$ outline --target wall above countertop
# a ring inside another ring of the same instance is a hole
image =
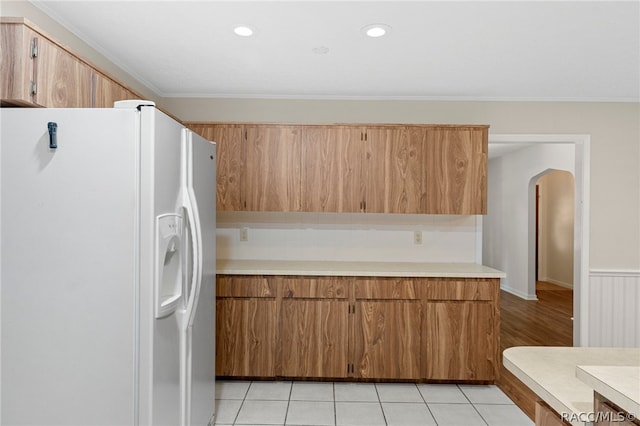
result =
[[[291,260],[296,261],[321,260],[332,261],[431,262],[482,263],[482,216],[440,215],[398,215],[358,213],[354,214],[310,213],[243,213],[218,213],[217,246],[217,255],[219,259]],[[416,242],[416,235],[420,238],[421,242]],[[244,235],[246,241],[241,240]]]

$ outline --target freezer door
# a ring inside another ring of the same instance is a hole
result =
[[[132,111],[71,109],[1,108],[0,112],[1,256],[1,410],[0,425],[135,425],[135,340],[137,285],[137,162],[138,158],[137,115]],[[57,123],[57,149],[49,149],[48,122]]]
[[[195,201],[197,212],[200,246],[198,255],[202,263],[199,269],[200,277],[197,288],[193,286],[186,289],[188,297],[194,297],[194,310],[189,316],[187,332],[190,348],[187,383],[188,404],[186,422],[186,426],[206,425],[214,417],[215,399],[215,293],[216,243],[216,148],[214,144],[185,129],[186,135],[186,185]],[[194,293],[199,290],[199,295]]]

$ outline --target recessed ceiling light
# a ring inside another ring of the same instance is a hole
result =
[[[254,31],[250,27],[244,26],[238,26],[234,28],[234,33],[239,36],[248,37],[253,35]]]
[[[385,24],[371,24],[362,28],[361,30],[366,36],[374,38],[381,37],[389,33],[391,29],[391,27]]]

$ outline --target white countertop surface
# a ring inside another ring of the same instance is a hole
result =
[[[582,381],[599,393],[624,410],[640,419],[640,360],[638,365],[634,366],[576,366],[576,376]]]
[[[611,366],[640,367],[640,348],[589,348],[567,347],[514,347],[506,349],[503,353],[503,365],[557,412],[561,415],[565,413],[575,415],[566,418],[570,423],[577,426],[584,426],[587,413],[594,413],[594,388],[576,377],[577,366]],[[614,381],[609,384],[616,388],[628,386],[624,383]]]
[[[402,277],[431,277],[454,278],[504,278],[507,274],[498,270],[478,264],[468,263],[426,263],[404,262],[350,262],[328,261],[298,261],[276,260],[239,260],[217,259],[217,273],[233,275],[290,275],[339,276],[379,276]]]

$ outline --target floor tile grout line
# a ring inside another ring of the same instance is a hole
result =
[[[382,407],[382,402],[378,388],[378,384],[374,382],[374,386],[376,390],[376,393],[378,397],[378,401],[383,418],[384,424],[387,426],[388,424],[384,410],[383,405]]]
[[[461,385],[456,385],[466,398],[472,406],[473,408],[480,417],[485,424],[486,425],[488,426],[488,423],[486,419],[484,418],[475,405],[475,403],[471,401],[471,400],[469,397],[460,386]]]
[[[291,381],[290,384],[289,397],[287,403],[287,407],[285,412],[285,416],[283,424],[284,425],[286,426],[287,422],[288,414],[289,414],[289,410],[291,403],[292,394],[294,385],[294,381]]]
[[[247,388],[244,394],[242,401],[238,410],[236,414],[232,423],[232,425],[236,425],[239,415],[246,400],[246,398],[253,383],[253,381],[249,381],[249,386],[247,386]]]
[[[334,417],[334,426],[337,426],[337,410],[336,397],[335,382],[332,382],[332,391],[333,397]]]
[[[426,407],[433,420],[434,420],[435,426],[438,426],[438,423],[430,407],[421,391],[418,385],[416,385],[418,392]]]

